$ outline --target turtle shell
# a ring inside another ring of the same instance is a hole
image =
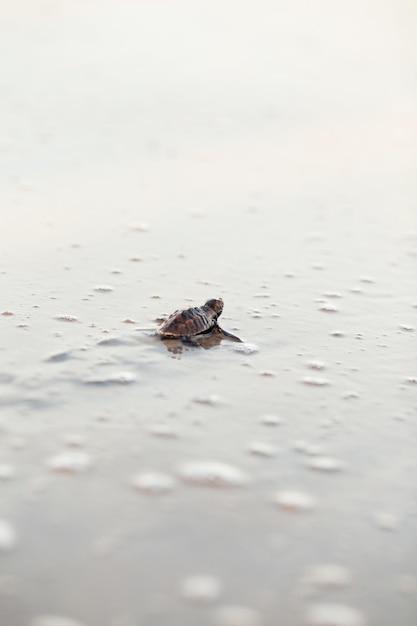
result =
[[[172,314],[162,323],[157,332],[163,337],[174,338],[189,337],[204,333],[210,332],[217,324],[217,318],[221,315],[223,308],[223,301],[220,299],[210,299],[203,306],[190,308],[176,311]]]

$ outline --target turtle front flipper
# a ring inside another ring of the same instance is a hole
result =
[[[238,337],[227,331],[226,331],[223,329],[218,325],[216,325],[217,331],[224,337],[232,341],[237,342],[242,342],[242,340]]]

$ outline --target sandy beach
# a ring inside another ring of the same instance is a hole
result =
[[[0,2],[0,571],[0,626],[414,626],[417,618],[417,340],[417,159],[416,6],[407,0],[379,2],[187,0],[84,0]],[[242,338],[242,344],[215,337],[192,345],[156,337],[157,319],[179,309],[201,305],[211,297],[225,300],[220,326]]]

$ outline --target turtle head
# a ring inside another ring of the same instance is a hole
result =
[[[205,307],[210,310],[214,312],[215,316],[214,315],[214,319],[217,319],[222,313],[224,304],[222,299],[220,298],[218,299],[211,299],[206,302],[204,306]]]

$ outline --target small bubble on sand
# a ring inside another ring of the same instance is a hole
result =
[[[206,214],[204,210],[196,208],[190,211],[190,216],[196,218],[200,218],[205,217]]]
[[[15,469],[12,465],[5,463],[0,463],[0,480],[8,480],[14,478],[16,471],[15,473]]]
[[[72,358],[72,356],[70,352],[60,352],[51,355],[45,359],[45,362],[52,363],[59,363],[64,362]]]
[[[326,368],[327,366],[328,365],[324,362],[319,360],[312,360],[307,363],[307,367],[308,367],[311,369],[318,370],[322,370]]]
[[[216,609],[213,615],[213,626],[261,626],[262,620],[260,612],[251,608],[243,606],[234,606],[223,606]]]
[[[129,224],[128,227],[131,230],[135,232],[147,232],[149,229],[149,225],[146,223],[132,223],[134,224]]]
[[[362,276],[358,279],[362,282],[367,283],[374,283],[375,281],[375,279],[373,277],[369,276]]]
[[[185,600],[195,603],[208,604],[214,602],[219,596],[221,592],[221,584],[219,579],[209,575],[197,575],[190,577],[183,580],[180,585],[180,592]]]
[[[404,324],[402,324],[398,326],[400,329],[405,331],[409,331],[411,332],[415,330],[415,327],[410,325]]]
[[[417,383],[417,377],[415,376],[410,376],[406,378],[406,381],[410,383],[414,383],[413,384]]]
[[[379,512],[375,514],[374,519],[377,526],[383,530],[392,531],[396,529],[399,523],[399,519],[396,515],[384,512]]]
[[[94,418],[98,421],[103,422],[107,422],[111,420],[111,417],[108,415],[101,413],[103,414],[99,414]]]
[[[77,322],[78,320],[79,319],[75,316],[67,314],[63,314],[61,315],[57,315],[55,318],[56,320],[68,322]]]
[[[328,312],[338,312],[339,310],[338,308],[333,305],[329,303],[324,303],[319,307],[319,311]]]
[[[345,399],[356,399],[360,397],[360,393],[356,391],[352,390],[351,391],[347,391],[342,394],[342,398]]]
[[[134,476],[130,481],[132,486],[139,491],[151,495],[162,495],[171,491],[174,486],[174,481],[169,475],[158,472],[144,472]]]
[[[222,403],[222,399],[218,396],[214,394],[208,394],[204,395],[200,395],[193,398],[193,402],[209,406],[217,406]]]
[[[30,623],[30,626],[86,626],[80,622],[67,617],[50,615],[45,615],[34,618]]]
[[[305,623],[309,626],[366,626],[366,620],[362,612],[350,606],[339,604],[322,604],[312,605],[307,612]]]
[[[270,457],[275,456],[277,451],[274,446],[266,442],[254,441],[249,446],[249,451],[252,455],[264,457]]]
[[[173,427],[168,424],[161,423],[157,423],[150,426],[149,431],[153,436],[163,438],[178,438],[178,433]]]
[[[329,384],[329,380],[319,377],[304,377],[301,382],[307,385],[320,387],[325,386]]]
[[[312,444],[306,444],[302,451],[307,455],[310,456],[318,456],[322,454],[324,449],[320,446]]]
[[[326,238],[324,233],[320,232],[311,232],[306,235],[306,241],[310,242],[321,241],[325,239]]]
[[[13,526],[6,520],[0,518],[0,551],[8,551],[13,549],[17,543],[17,535],[15,530]]]
[[[271,370],[263,370],[259,372],[260,376],[267,377],[275,377],[275,372]]]
[[[185,463],[179,468],[179,474],[182,480],[190,484],[212,487],[239,487],[243,486],[248,482],[245,475],[238,467],[223,463],[214,461],[191,462]]]
[[[46,464],[49,469],[53,471],[67,473],[76,473],[74,474],[82,473],[90,469],[92,463],[92,459],[90,455],[84,452],[78,451],[73,451],[69,452],[62,452],[47,459]]]
[[[282,419],[280,416],[272,414],[264,414],[260,419],[261,423],[262,423],[268,426],[276,426],[282,424]]]
[[[292,447],[295,451],[305,453],[307,449],[309,444],[304,440],[294,440],[291,444]]]
[[[113,291],[114,288],[112,286],[106,285],[98,285],[94,287],[94,291],[101,292],[109,292]]]
[[[342,331],[338,330],[335,330],[330,332],[330,335],[336,337],[344,337],[345,335],[346,334]]]
[[[66,445],[72,447],[83,447],[85,444],[85,437],[81,435],[77,434],[69,434],[65,436],[64,440]]]
[[[316,498],[313,496],[305,492],[292,490],[284,490],[275,494],[274,499],[274,503],[281,508],[289,511],[300,512],[307,512],[313,510],[316,506]]]
[[[121,535],[117,533],[109,533],[108,535],[100,536],[92,542],[92,549],[93,553],[97,556],[107,556],[112,553],[120,546],[121,542]]]
[[[135,324],[137,323],[134,319],[128,318],[126,318],[122,320],[122,323],[131,324]]]
[[[329,292],[324,292],[323,296],[330,298],[341,298],[343,297],[341,293],[340,292],[328,291]]]
[[[350,571],[346,568],[342,566],[334,564],[324,564],[311,567],[307,572],[303,581],[310,589],[319,591],[322,589],[338,589],[350,585],[352,581],[352,577]]]
[[[117,372],[107,376],[99,377],[95,377],[89,378],[84,381],[88,384],[94,385],[119,384],[124,385],[132,383],[137,381],[137,376],[130,372]]]
[[[343,462],[338,459],[330,457],[322,456],[318,456],[311,459],[308,464],[309,468],[315,470],[325,472],[337,472],[342,470],[346,466]]]

